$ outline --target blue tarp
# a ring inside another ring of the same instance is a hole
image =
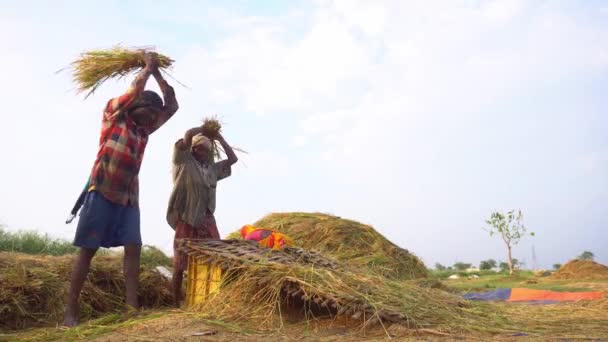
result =
[[[465,300],[487,301],[507,301],[511,298],[512,289],[508,288],[503,288],[492,291],[476,293],[468,293],[462,296]],[[524,303],[531,304],[552,304],[558,302],[554,300],[529,300]]]
[[[470,293],[463,295],[464,299],[470,300],[489,301],[504,301],[509,299],[511,295],[511,288],[502,288],[493,291],[477,293]]]

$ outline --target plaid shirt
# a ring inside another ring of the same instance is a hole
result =
[[[89,191],[97,191],[112,202],[122,205],[138,206],[138,175],[149,135],[165,123],[174,113],[177,109],[172,87],[165,82],[161,86],[165,100],[165,109],[156,122],[149,127],[137,126],[126,114],[126,110],[138,95],[132,86],[124,95],[110,100],[107,104],[103,114],[101,134],[98,154],[91,173]]]

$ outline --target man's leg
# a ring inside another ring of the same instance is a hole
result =
[[[91,261],[98,249],[81,248],[75,262],[71,277],[71,283],[64,319],[64,325],[67,326],[72,327],[78,324],[79,314],[79,310],[78,299],[89,271]]]
[[[174,261],[174,268],[172,280],[173,289],[174,303],[175,307],[179,308],[182,298],[182,286],[183,276],[184,270],[181,262],[177,261]],[[174,259],[178,259],[181,257],[174,252]]]
[[[138,303],[137,292],[139,280],[141,245],[124,245],[124,272],[126,288],[126,303],[129,308],[137,309],[139,308]]]

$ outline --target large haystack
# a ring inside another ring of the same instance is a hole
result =
[[[255,330],[276,332],[282,330],[289,334],[294,323],[308,327],[312,326],[311,322],[334,322],[352,327],[353,331],[373,326],[382,327],[386,332],[405,328],[439,335],[457,337],[460,333],[473,334],[481,340],[490,339],[490,334],[500,334],[510,339],[513,333],[524,334],[535,339],[541,339],[548,333],[569,338],[607,338],[605,329],[608,319],[605,314],[608,300],[552,306],[546,315],[540,305],[531,307],[471,302],[448,292],[423,284],[426,280],[395,280],[357,268],[299,248],[285,248],[281,250],[265,249],[250,241],[228,240],[205,241],[201,240],[180,240],[181,249],[200,262],[220,266],[224,271],[219,290],[191,307],[201,317],[248,326]]]
[[[74,256],[35,256],[18,253],[0,252],[0,329],[18,329],[33,326],[59,323],[62,319],[65,297],[67,293]],[[90,272],[81,295],[81,318],[86,319],[99,316],[105,313],[118,311],[124,308],[124,278],[122,272],[122,255],[97,256],[92,263]],[[141,268],[139,295],[141,305],[145,307],[158,307],[171,305],[170,281],[148,267]]]
[[[251,242],[235,240],[180,240],[180,249],[204,263],[219,265],[224,271],[224,276],[218,293],[199,303],[194,308],[212,317],[223,320],[255,322],[257,327],[281,327],[286,320],[320,318],[344,318],[352,321],[354,325],[367,326],[374,323],[389,324],[395,323],[414,328],[426,328],[430,327],[452,331],[477,330],[486,330],[491,321],[505,319],[486,305],[467,302],[456,296],[441,290],[423,286],[413,281],[394,280],[344,264],[298,248],[285,248],[281,250],[264,249]]]
[[[608,279],[608,267],[590,260],[581,260],[575,259],[565,264],[556,272],[552,276],[552,278],[559,279],[585,280],[592,279]]]
[[[427,271],[421,260],[407,250],[394,244],[368,225],[334,216],[316,213],[273,213],[256,222],[255,226],[279,230],[293,238],[297,246],[308,250],[317,251],[324,255],[332,257],[346,264],[393,279],[413,279],[426,277]],[[240,235],[232,233],[228,238],[234,238]]]

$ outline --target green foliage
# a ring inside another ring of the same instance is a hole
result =
[[[33,231],[24,231],[10,232],[5,230],[0,225],[0,252],[16,252],[34,255],[47,255],[60,256],[78,253],[78,247],[73,246],[70,241],[62,239],[52,238],[47,234],[43,234]],[[161,250],[154,246],[145,245],[142,249],[141,258],[141,265],[151,267],[161,266],[172,267],[172,259],[164,254]],[[99,249],[96,255],[107,255],[114,252],[107,249]]]
[[[508,262],[500,262],[498,266],[501,271],[509,271],[509,266]],[[513,267],[514,269],[520,266],[520,263],[518,259],[514,258],[512,260]]]
[[[172,267],[172,258],[171,258],[164,254],[161,250],[154,246],[149,245],[145,245],[142,249],[140,260],[141,266],[146,266],[152,268],[159,266]]]
[[[439,263],[436,263],[435,265],[435,269],[439,271],[447,270],[445,269],[447,268],[443,265]]]
[[[562,264],[556,263],[557,264],[553,264],[553,269],[556,270],[560,269],[562,266]]]
[[[480,272],[480,278],[476,279],[471,279],[463,278],[456,280],[451,280],[445,283],[447,286],[458,292],[471,292],[486,291],[501,288],[509,288],[524,287],[534,289],[557,291],[591,291],[591,288],[571,286],[567,282],[561,281],[549,281],[534,283],[529,283],[529,281],[537,279],[532,271],[516,271],[512,276],[504,273],[496,273],[490,272],[488,273]]]
[[[462,271],[463,271],[471,267],[473,265],[469,263],[457,262],[452,266],[457,270]]]
[[[577,257],[577,259],[582,260],[593,260],[595,256],[593,255],[595,254],[589,251],[584,251],[582,254]]]
[[[527,234],[527,229],[523,224],[523,215],[521,211],[515,213],[514,209],[506,213],[506,215],[499,212],[493,212],[490,217],[486,222],[490,227],[489,232],[492,237],[495,234],[500,235],[510,247],[511,246],[518,244],[519,240]],[[535,232],[530,232],[529,235],[534,236]]]
[[[46,234],[43,235],[34,231],[25,231],[9,232],[0,226],[0,251],[9,252],[17,252],[36,255],[52,255],[57,256],[76,253],[79,249],[71,244],[73,243],[66,240],[53,238]]]
[[[479,265],[480,270],[489,270],[497,266],[497,264],[496,260],[492,259],[487,259],[489,260],[484,260],[480,262],[480,267]]]
[[[520,239],[522,238],[527,234],[534,236],[535,232],[527,232],[527,228],[523,225],[523,215],[521,211],[516,212],[512,210],[505,215],[497,211],[492,213],[490,217],[486,222],[490,227],[488,230],[490,236],[497,235],[501,237],[507,248],[509,261],[513,260],[512,259],[511,251],[513,246],[519,243]],[[511,262],[508,272],[513,273],[513,268],[516,266]]]

